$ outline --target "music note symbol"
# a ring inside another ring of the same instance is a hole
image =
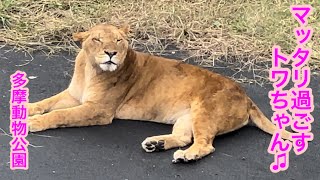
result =
[[[287,162],[288,160],[287,153],[285,152],[281,154],[275,154],[275,162],[271,164],[272,168],[272,172],[279,172],[281,169],[282,171],[287,169],[288,168],[287,163],[289,162]]]

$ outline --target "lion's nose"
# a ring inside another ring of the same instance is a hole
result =
[[[110,59],[118,53],[116,52],[112,52],[104,51],[106,55],[107,54],[110,58]]]

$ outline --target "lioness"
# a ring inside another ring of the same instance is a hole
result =
[[[191,143],[193,137],[193,143],[187,150],[177,150],[173,156],[173,162],[185,162],[202,158],[215,150],[212,144],[215,136],[233,131],[247,125],[250,118],[259,128],[268,133],[273,134],[276,128],[263,114],[237,83],[221,75],[189,64],[185,64],[180,61],[154,56],[144,53],[137,52],[130,48],[127,38],[129,27],[118,28],[112,25],[100,24],[85,32],[74,33],[73,37],[75,41],[81,41],[82,48],[76,58],[74,73],[69,87],[61,93],[39,102],[28,104],[29,112],[28,125],[31,132],[41,131],[51,128],[80,126],[103,125],[110,124],[114,118],[151,121],[170,124],[174,124],[172,134],[149,137],[142,142],[142,148],[147,152],[151,152],[186,146]],[[282,131],[282,137],[290,140],[290,134],[286,131]]]

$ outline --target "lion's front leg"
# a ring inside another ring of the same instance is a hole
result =
[[[52,111],[52,110],[61,109],[73,107],[80,105],[80,102],[72,97],[67,90],[66,90],[62,92],[49,98],[43,100],[35,103],[28,103],[27,108],[28,106],[28,115],[31,116],[38,114],[44,114],[44,113]]]
[[[49,113],[41,115],[36,115],[28,118],[28,123],[29,131],[32,132],[42,131],[48,129],[56,128],[61,127],[78,127],[82,126],[101,125],[112,123],[113,115],[108,115],[99,105],[92,103],[87,102],[82,105],[70,108],[65,109],[55,110]]]

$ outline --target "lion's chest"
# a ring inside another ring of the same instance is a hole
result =
[[[77,64],[76,66],[75,72],[68,89],[71,96],[72,96],[76,99],[81,103],[83,103],[87,101],[94,93],[92,86],[93,86],[94,80],[93,80],[97,73],[93,68],[93,67],[87,64]]]

